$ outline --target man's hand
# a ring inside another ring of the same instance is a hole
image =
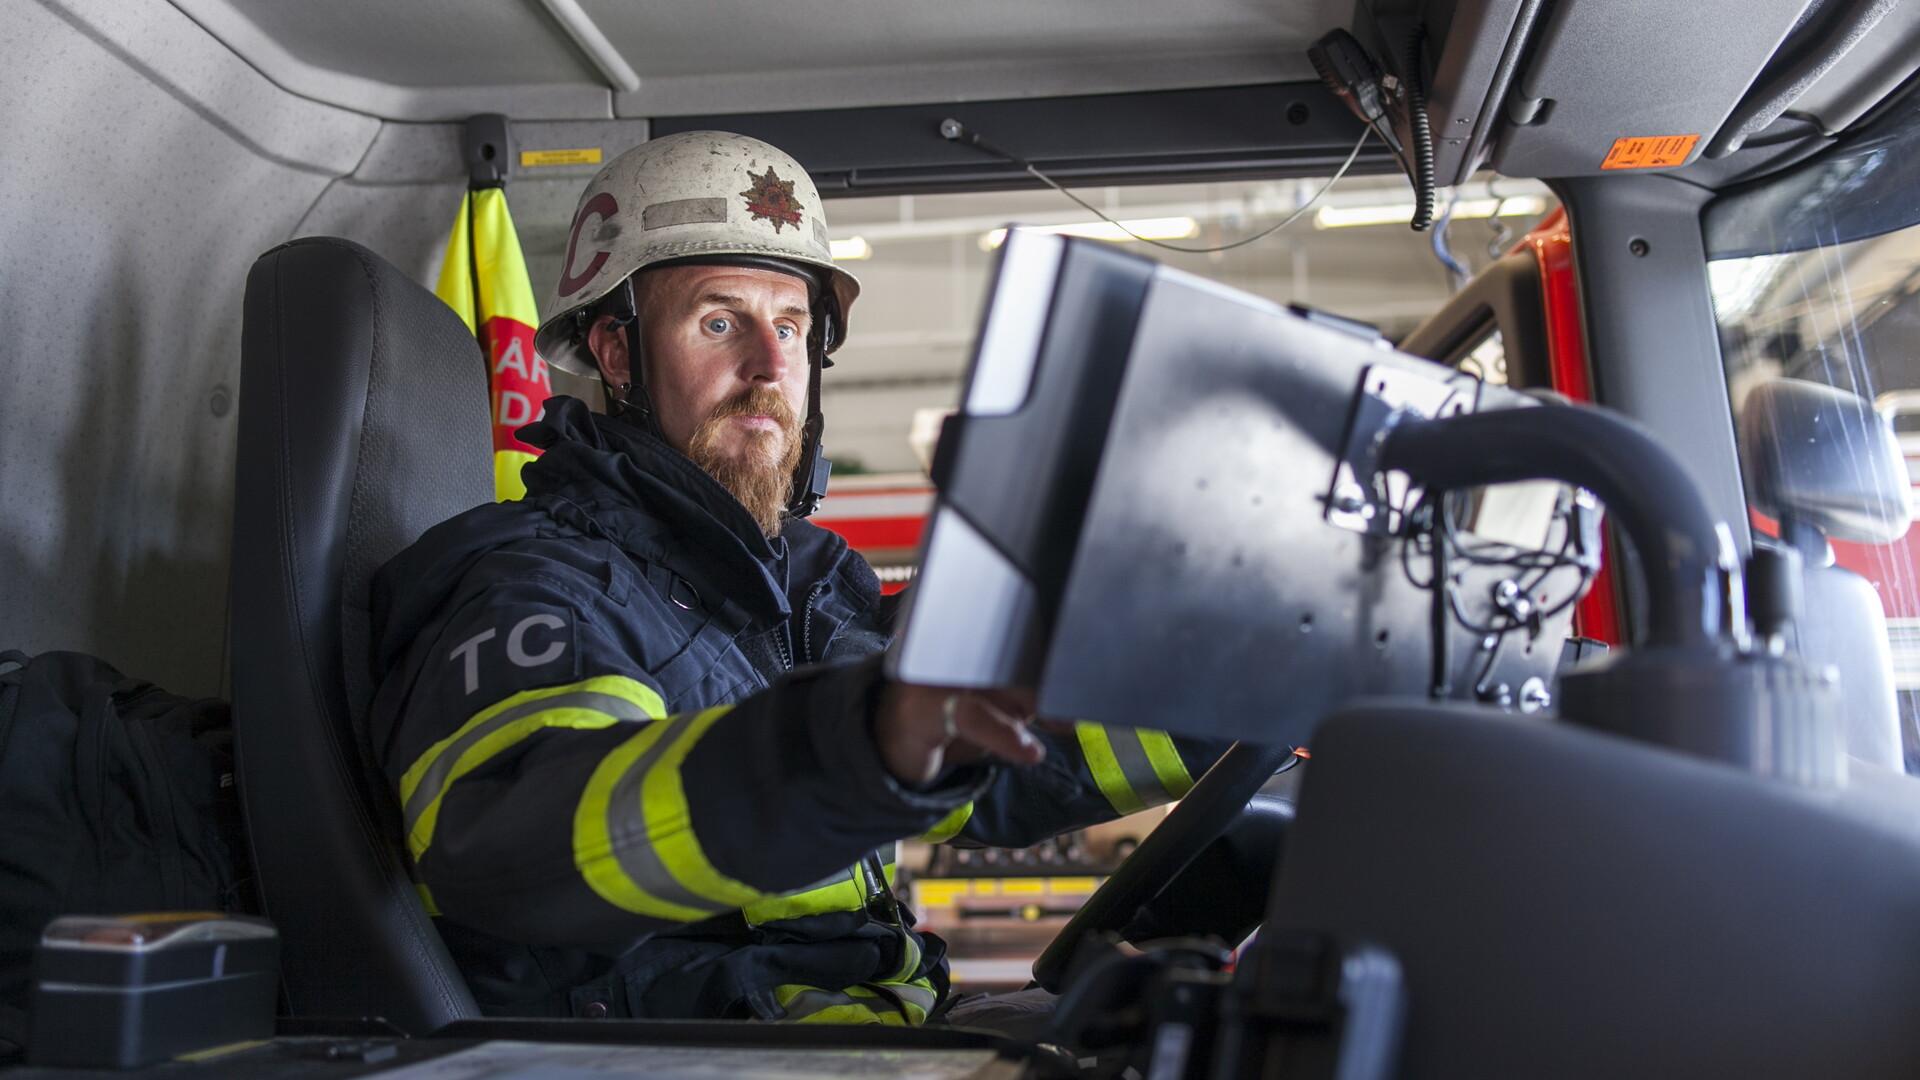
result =
[[[995,758],[1018,764],[1035,764],[1045,757],[1045,746],[1027,730],[1033,714],[1032,694],[1018,691],[969,691],[894,683],[885,688],[873,728],[883,762],[896,779],[911,786],[923,786],[935,780],[947,767]]]

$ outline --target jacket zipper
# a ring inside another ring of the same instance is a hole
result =
[[[811,587],[802,612],[802,657],[804,662],[809,663],[816,662],[811,643],[811,616],[816,603],[826,586],[826,581],[818,581]]]
[[[814,607],[826,584],[822,580],[811,587],[801,615],[802,629],[801,651],[798,659],[802,663],[815,663],[811,642],[811,618]],[[783,628],[781,636],[774,641],[784,670],[793,670],[796,661],[791,648],[791,622]]]

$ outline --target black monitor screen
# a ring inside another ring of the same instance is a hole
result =
[[[940,493],[889,669],[896,678],[934,686],[1037,685],[1042,715],[1267,742],[1301,743],[1321,716],[1352,696],[1433,692],[1470,700],[1543,704],[1583,575],[1565,559],[1544,570],[1461,558],[1448,564],[1447,618],[1437,621],[1430,545],[1402,535],[1421,495],[1390,479],[1355,479],[1356,429],[1398,407],[1425,414],[1534,405],[1529,398],[1393,350],[1383,341],[1097,243],[1015,230],[1004,247],[960,409],[944,429],[933,472]],[[1445,517],[1460,551],[1571,548],[1584,539],[1575,493],[1550,485],[1505,485],[1447,499]],[[1436,652],[1434,626],[1445,625],[1446,647]],[[1437,498],[1423,520],[1441,522]]]

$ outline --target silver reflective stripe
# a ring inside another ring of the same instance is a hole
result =
[[[865,1004],[844,993],[817,989],[806,989],[795,995],[785,1006],[787,1021],[799,1021],[832,1007]]]
[[[650,716],[635,703],[620,697],[588,691],[581,691],[532,700],[503,712],[472,728],[442,750],[427,771],[404,807],[405,826],[408,832],[412,832],[420,817],[445,788],[449,775],[466,750],[489,735],[529,715],[556,708],[581,708],[605,713],[622,720],[648,720]]]
[[[1174,796],[1164,788],[1148,757],[1137,730],[1133,728],[1108,727],[1106,731],[1115,759],[1132,790],[1144,805],[1150,807],[1172,801]]]
[[[884,988],[905,1002],[919,1008],[923,1015],[931,1014],[938,1001],[937,993],[930,989],[909,983],[886,983]]]
[[[706,197],[674,200],[645,206],[642,211],[642,227],[646,230],[689,224],[723,222],[727,220],[727,199]]]
[[[642,785],[648,772],[700,714],[688,713],[659,723],[671,725],[640,757],[633,762],[614,785],[609,795],[606,824],[613,851],[620,865],[630,879],[655,898],[699,910],[718,911],[725,905],[691,892],[670,872],[659,856],[648,833],[641,796]]]
[[[893,980],[906,980],[912,978],[918,971],[923,955],[917,936],[902,926],[899,930],[902,942],[902,963],[893,976]]]

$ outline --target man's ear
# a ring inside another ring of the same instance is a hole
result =
[[[609,385],[618,387],[631,381],[627,336],[623,328],[616,326],[613,315],[600,315],[589,328],[587,345],[594,356],[602,376]]]

